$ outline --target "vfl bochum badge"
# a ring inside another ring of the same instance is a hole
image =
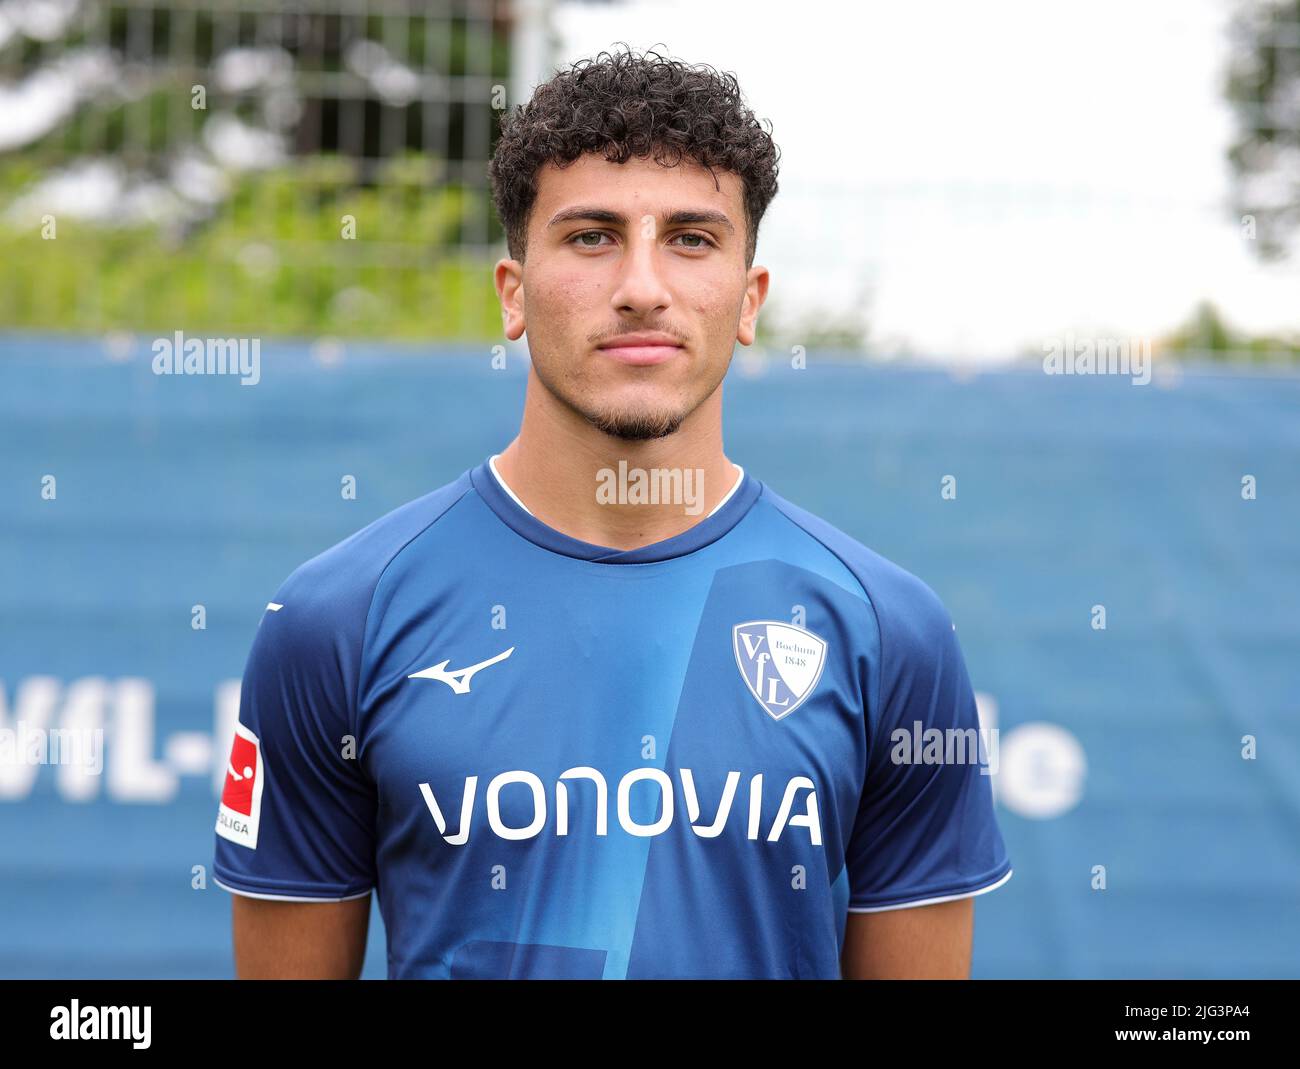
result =
[[[735,625],[733,629],[733,644],[737,664],[748,690],[774,720],[780,720],[794,711],[811,695],[819,680],[824,666],[827,644],[822,638],[800,627],[775,621],[752,621]]]

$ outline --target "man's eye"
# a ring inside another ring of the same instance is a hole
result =
[[[681,247],[695,250],[713,247],[715,243],[707,235],[695,232],[687,232],[674,236],[673,241],[685,239]],[[593,230],[581,232],[569,239],[569,243],[588,248],[601,248],[601,238],[611,237],[606,232]]]
[[[705,234],[694,232],[688,232],[676,236],[685,239],[694,239],[694,242],[685,244],[683,247],[693,249],[701,249],[713,246],[712,240]]]

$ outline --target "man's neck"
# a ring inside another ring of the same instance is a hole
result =
[[[677,536],[705,519],[735,487],[741,471],[725,457],[722,446],[720,389],[687,418],[672,436],[648,441],[624,441],[605,434],[555,403],[537,405],[535,395],[527,400],[519,435],[495,458],[496,471],[512,493],[540,521],[571,538],[627,551]],[[545,389],[530,381],[529,392]],[[650,503],[652,491],[658,503]]]

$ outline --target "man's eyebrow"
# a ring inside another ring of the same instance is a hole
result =
[[[572,221],[589,221],[621,226],[627,226],[627,217],[620,212],[595,207],[579,206],[558,212],[547,224],[548,228]],[[725,212],[709,209],[681,209],[671,213],[663,219],[666,226],[713,224],[721,226],[734,234],[735,228]]]
[[[726,214],[718,210],[706,209],[686,209],[671,213],[665,220],[666,225],[671,226],[698,224],[713,224],[723,226],[730,232],[734,234],[735,228]]]

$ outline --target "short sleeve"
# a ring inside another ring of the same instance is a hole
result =
[[[1012,869],[995,814],[990,776],[986,774],[989,740],[981,740],[975,698],[951,618],[937,596],[923,582],[905,573],[906,582],[887,591],[875,604],[880,632],[880,657],[874,708],[868,711],[869,748],[866,778],[846,853],[850,912],[869,912],[921,905],[988,892],[1009,879]]]
[[[231,745],[216,827],[214,870],[217,883],[231,891],[251,896],[295,900],[337,900],[364,895],[375,886],[374,842],[377,794],[358,763],[354,705],[368,598],[309,562],[288,578],[262,615],[242,677],[238,723]]]

